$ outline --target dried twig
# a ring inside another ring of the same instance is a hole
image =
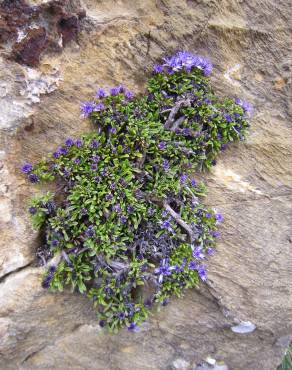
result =
[[[170,112],[169,116],[164,125],[165,130],[166,129],[170,129],[172,125],[175,120],[175,117],[179,111],[182,107],[186,107],[191,106],[191,103],[189,99],[183,99],[185,100],[180,100],[176,102]]]
[[[163,206],[180,226],[184,229],[185,229],[189,236],[191,243],[195,240],[194,234],[191,228],[181,217],[178,213],[173,210],[167,202],[165,202],[164,201]]]

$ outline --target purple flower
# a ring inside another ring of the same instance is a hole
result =
[[[21,170],[22,172],[27,174],[31,172],[33,169],[33,168],[32,164],[28,163],[25,163],[21,168]]]
[[[130,331],[134,331],[137,327],[137,324],[133,322],[129,324],[131,325],[128,326],[128,330]]]
[[[79,165],[81,161],[79,158],[75,158],[74,161],[75,164]]]
[[[160,64],[155,64],[153,67],[154,72],[157,73],[161,73],[163,70],[163,66]]]
[[[74,141],[70,138],[67,138],[65,141],[65,145],[68,147],[70,147],[74,145]]]
[[[143,192],[139,189],[138,188],[135,192],[135,197],[138,199],[142,199],[143,197]]]
[[[110,127],[109,129],[109,133],[114,134],[116,134],[117,130],[115,127]]]
[[[209,247],[207,250],[207,254],[211,256],[212,255],[213,255],[215,251],[214,248]]]
[[[169,169],[169,161],[165,159],[164,158],[162,165],[163,169],[166,171],[170,170]]]
[[[121,215],[119,219],[122,224],[126,224],[127,222],[127,217],[123,215],[122,216]]]
[[[101,99],[102,98],[106,97],[106,93],[105,89],[101,88],[98,88],[96,93],[96,97]]]
[[[204,259],[205,256],[204,255],[202,252],[202,248],[200,247],[198,247],[194,249],[192,253],[193,257],[197,259]]]
[[[36,183],[39,182],[39,177],[35,174],[33,173],[28,176],[28,180],[32,183]]]
[[[53,240],[52,240],[51,244],[53,247],[57,247],[59,244],[60,243],[59,240],[55,239]]]
[[[183,69],[189,72],[194,68],[202,69],[204,75],[208,77],[211,73],[213,67],[211,62],[207,59],[203,57],[192,54],[186,51],[181,51],[168,58],[164,58],[164,62],[163,66],[167,67],[168,73],[172,73]]]
[[[188,128],[183,128],[181,132],[184,136],[188,136],[190,133],[190,129]]]
[[[154,270],[155,275],[156,274],[159,274],[158,281],[159,284],[161,284],[164,276],[170,276],[174,270],[175,271],[177,268],[177,266],[176,265],[172,266],[170,266],[167,259],[162,259],[160,263],[160,266]]]
[[[180,176],[180,183],[181,185],[185,184],[185,183],[187,179],[187,175],[183,174]]]
[[[91,226],[90,226],[86,229],[85,234],[87,237],[93,237],[95,234],[94,228],[92,224]]]
[[[118,204],[112,206],[113,210],[113,211],[117,212],[119,215],[122,211],[121,206]]]
[[[96,163],[97,162],[100,160],[100,156],[98,155],[93,155],[91,158],[92,161]]]
[[[196,261],[191,261],[188,266],[189,269],[192,270],[196,270],[198,266]]]
[[[127,99],[130,100],[134,97],[134,93],[128,90],[126,90],[124,94]]]
[[[222,150],[220,151],[225,151],[227,148],[227,144],[222,144],[220,149]]]
[[[162,215],[163,218],[166,218],[169,214],[167,210],[163,210],[161,215]]]
[[[199,276],[200,277],[202,281],[206,281],[207,279],[207,274],[206,269],[204,265],[199,265],[197,269]]]
[[[102,103],[98,103],[95,107],[94,111],[101,111],[105,109],[105,105]]]
[[[75,142],[75,146],[79,148],[81,147],[83,143],[81,139],[77,139]]]
[[[158,149],[163,150],[165,150],[167,146],[167,143],[165,141],[161,141],[158,145]]]
[[[127,208],[127,212],[131,214],[132,213],[133,213],[135,209],[134,208],[132,205],[128,205]]]
[[[166,306],[169,302],[169,298],[167,298],[163,300],[162,305],[162,306]]]
[[[231,116],[232,115],[226,114],[224,114],[224,116],[225,120],[229,123],[231,123],[233,120]]]
[[[211,213],[206,213],[205,216],[207,219],[211,219],[213,217]]]
[[[86,208],[81,208],[80,212],[82,216],[87,215],[88,212]]]
[[[98,148],[99,144],[99,142],[95,139],[93,139],[90,144],[90,147],[93,148]]]
[[[81,116],[84,118],[86,118],[95,110],[96,106],[97,105],[93,102],[85,102],[81,104],[80,108],[81,112]]]
[[[147,210],[148,215],[153,216],[155,212],[155,209],[151,208],[148,208],[148,212]]]
[[[212,236],[216,238],[220,237],[221,233],[220,235],[220,232],[216,231],[212,231],[211,234]]]
[[[111,201],[113,199],[113,195],[109,193],[105,195],[105,200],[107,201]]]
[[[112,96],[116,96],[121,92],[120,90],[120,86],[116,87],[114,87],[110,89],[110,93]]]
[[[197,185],[197,183],[195,179],[191,179],[191,181],[190,182],[192,187],[196,187]]]
[[[242,99],[237,98],[236,100],[235,98],[235,103],[240,106],[241,106],[245,113],[252,113],[253,108],[251,104],[249,102],[241,100]]]
[[[217,222],[217,223],[221,223],[223,221],[223,217],[221,213],[218,211],[216,211],[215,218]]]
[[[33,215],[37,213],[37,208],[35,207],[30,207],[28,210],[31,215]]]
[[[95,176],[94,179],[95,183],[99,183],[101,180],[102,179],[98,176]]]
[[[159,223],[161,226],[163,228],[170,232],[173,232],[174,231],[171,225],[171,219],[167,219],[169,220],[161,221]]]
[[[106,324],[105,320],[100,320],[99,323],[100,327],[104,327]]]

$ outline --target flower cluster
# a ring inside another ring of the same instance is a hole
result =
[[[31,183],[55,180],[58,184],[55,194],[48,192],[32,200],[29,210],[34,227],[44,229],[45,240],[37,252],[41,264],[46,264],[49,259],[58,255],[55,266],[49,268],[43,282],[43,287],[61,291],[68,285],[89,297],[97,309],[100,325],[115,331],[126,325],[130,331],[137,330],[138,325],[145,320],[154,304],[166,305],[173,295],[181,296],[186,288],[190,288],[207,279],[207,260],[214,254],[216,241],[220,235],[218,228],[224,218],[218,210],[205,207],[200,200],[205,193],[205,185],[194,178],[195,173],[215,165],[218,154],[234,141],[244,139],[248,129],[247,114],[251,110],[247,102],[231,99],[219,100],[210,88],[207,76],[211,73],[212,65],[207,59],[184,52],[180,52],[155,66],[155,72],[148,82],[146,94],[136,97],[122,85],[108,89],[98,88],[94,100],[81,104],[81,115],[91,120],[94,127],[93,131],[75,139],[69,138],[45,159],[36,164],[24,163],[21,169]]]
[[[212,64],[208,59],[198,55],[195,55],[186,51],[181,51],[170,57],[164,58],[164,63],[154,65],[154,71],[157,73],[161,73],[165,71],[171,74],[179,71],[184,70],[188,72],[195,68],[202,70],[204,76],[209,76],[211,73],[213,68]]]

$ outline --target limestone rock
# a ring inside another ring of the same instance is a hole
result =
[[[292,333],[292,293],[291,258],[292,184],[291,113],[288,99],[291,74],[291,30],[287,24],[292,15],[289,2],[272,0],[253,0],[242,2],[226,0],[116,0],[70,0],[66,6],[67,15],[61,27],[66,35],[68,23],[75,35],[66,39],[67,46],[48,49],[41,54],[39,66],[33,68],[21,65],[7,59],[10,49],[9,39],[11,31],[21,40],[23,28],[30,16],[26,12],[19,18],[23,24],[0,21],[1,41],[5,45],[0,52],[0,95],[1,105],[0,128],[0,210],[1,234],[0,277],[0,370],[77,369],[141,370],[152,369],[191,369],[219,367],[242,370],[274,370],[279,363],[285,346]],[[19,171],[23,160],[36,161],[51,151],[68,136],[74,137],[90,128],[88,123],[79,117],[79,103],[90,98],[98,85],[107,86],[123,82],[138,93],[142,90],[151,66],[157,59],[178,49],[185,49],[210,57],[215,65],[212,82],[217,94],[242,97],[255,105],[250,136],[246,142],[229,146],[210,173],[202,175],[210,188],[206,203],[221,210],[225,218],[217,253],[209,262],[209,282],[198,290],[189,291],[183,299],[173,301],[150,319],[136,334],[122,330],[117,336],[109,335],[99,328],[90,301],[77,294],[52,294],[40,288],[43,269],[34,266],[36,247],[40,241],[38,233],[32,230],[27,214],[27,203],[35,190],[27,185]],[[246,322],[256,329],[235,333],[231,328]],[[49,1],[27,1],[28,6],[44,6]],[[86,15],[78,15],[78,9],[85,9]],[[24,2],[5,2],[11,5]],[[54,35],[61,31],[56,27]]]

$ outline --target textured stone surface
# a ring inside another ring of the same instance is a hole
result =
[[[291,72],[291,32],[288,21],[292,15],[288,1],[254,0],[241,2],[229,0],[182,1],[170,0],[82,0],[67,3],[68,10],[73,11],[77,6],[86,10],[87,17],[80,19],[78,42],[72,41],[61,51],[42,54],[38,68],[25,67],[7,60],[4,48],[0,57],[1,140],[0,145],[0,220],[1,224],[0,263],[0,370],[72,369],[85,370],[107,369],[114,370],[177,369],[222,368],[245,370],[275,370],[292,333],[292,278],[291,274],[292,220],[292,134],[289,95]],[[42,269],[34,267],[34,252],[39,241],[39,235],[32,231],[26,212],[27,203],[34,190],[28,187],[19,172],[22,159],[36,160],[55,148],[68,135],[73,136],[91,127],[79,118],[79,102],[90,98],[97,85],[109,85],[124,82],[136,92],[141,92],[151,64],[161,56],[182,48],[209,56],[216,66],[211,80],[218,94],[243,97],[255,105],[250,137],[247,141],[230,147],[221,156],[211,173],[203,175],[210,189],[205,202],[220,209],[225,217],[218,252],[210,261],[208,284],[196,291],[189,291],[183,299],[174,301],[152,318],[136,333],[121,332],[118,336],[111,336],[99,329],[90,302],[76,294],[50,294],[40,287]],[[231,328],[249,321],[256,328],[246,333],[234,333]],[[41,5],[47,1],[29,1],[30,5]]]

